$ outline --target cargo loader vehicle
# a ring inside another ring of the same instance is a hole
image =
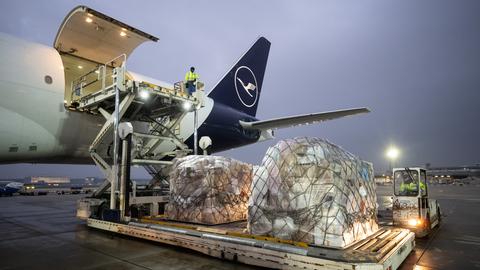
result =
[[[434,228],[440,224],[441,218],[441,212],[439,203],[435,200],[429,198],[426,170],[422,168],[414,167],[416,168],[393,168],[394,191],[392,211],[393,211],[393,222],[394,226],[405,228],[409,229],[414,232],[417,237],[426,237]]]

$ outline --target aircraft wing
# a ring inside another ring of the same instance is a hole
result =
[[[371,111],[367,108],[355,108],[351,109],[341,110],[335,111],[306,114],[287,117],[265,120],[250,122],[239,121],[240,125],[245,129],[267,130],[271,130],[302,125],[307,125],[321,122],[334,119],[357,114],[366,113]]]

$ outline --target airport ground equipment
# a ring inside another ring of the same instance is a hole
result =
[[[311,246],[306,243],[289,241],[257,235],[245,234],[246,222],[240,222],[224,225],[198,226],[187,223],[174,222],[159,218],[142,218],[146,216],[155,217],[162,212],[160,208],[169,200],[168,187],[165,182],[165,189],[156,190],[150,187],[142,191],[129,177],[129,169],[132,164],[140,164],[166,166],[171,163],[164,158],[184,155],[191,152],[175,134],[176,125],[185,113],[184,102],[189,102],[194,107],[201,106],[201,97],[194,97],[179,95],[176,90],[163,92],[146,83],[130,81],[126,78],[123,85],[115,79],[113,89],[107,89],[79,98],[76,109],[89,113],[102,114],[106,121],[101,131],[90,147],[92,157],[105,174],[108,180],[95,192],[93,198],[85,198],[78,202],[77,217],[85,219],[89,227],[134,237],[191,249],[218,258],[235,261],[251,265],[282,269],[397,269],[414,248],[414,233],[402,228],[383,228],[365,239],[355,243],[343,250]],[[169,153],[161,152],[155,147],[160,141],[171,141],[175,147]],[[143,110],[148,103],[142,97],[142,91],[148,91],[149,98],[158,96],[157,103],[148,110]],[[124,65],[113,69],[116,78],[121,77],[124,70]],[[114,140],[117,135],[118,145],[117,155],[109,153],[116,149]],[[167,181],[154,171],[153,175],[162,183]],[[112,166],[114,156],[121,156],[120,160]],[[105,196],[109,186],[112,191],[109,196]],[[118,125],[114,122],[118,111]]]
[[[180,88],[169,88],[142,81],[137,81],[129,77],[126,68],[126,55],[123,54],[88,72],[72,82],[70,109],[86,113],[99,115],[105,119],[103,126],[89,147],[90,154],[95,163],[105,175],[106,181],[94,192],[89,206],[89,197],[78,204],[83,207],[79,214],[84,215],[95,209],[102,211],[110,210],[111,214],[122,219],[129,216],[129,211],[131,204],[149,208],[149,215],[159,215],[159,205],[166,202],[165,198],[168,193],[168,181],[164,179],[165,171],[171,163],[172,158],[185,155],[192,152],[184,142],[185,138],[180,137],[180,123],[187,113],[198,110],[203,104],[203,83],[192,96],[187,94]],[[130,168],[134,165],[140,165],[145,167],[152,177],[152,184],[157,189],[152,189],[140,196],[135,192],[130,196],[132,185],[130,178]],[[109,207],[99,205],[97,199],[102,199],[104,203],[108,203]],[[85,89],[93,86],[99,86],[97,90]],[[109,196],[105,196],[110,188]],[[104,215],[96,213],[98,217]]]
[[[441,215],[440,206],[436,200],[429,199],[428,194],[428,185],[426,179],[426,170],[422,168],[397,168],[393,169],[394,188],[393,205],[393,224],[396,226],[410,229],[415,233],[417,237],[423,237],[429,234],[433,228],[439,224],[441,220]]]
[[[19,194],[22,195],[30,196],[41,195],[47,195],[47,191],[43,190],[38,190],[34,184],[24,184],[20,190],[19,189]]]
[[[167,221],[159,219],[140,219],[122,223],[112,222],[91,218],[86,221],[89,227],[129,236],[191,249],[210,256],[251,265],[279,269],[389,269],[397,269],[414,247],[414,234],[408,230],[400,228],[383,228],[373,235],[342,250],[310,246],[305,243],[288,241],[267,237],[244,234],[241,222],[223,225],[203,226]]]
[[[134,182],[130,187],[127,183],[129,163],[134,160],[135,151],[130,146],[135,135],[135,126],[130,122],[123,122],[118,125],[118,132],[122,145],[121,150],[119,194],[117,204],[120,210],[110,209],[106,203],[109,199],[100,197],[83,199],[78,202],[77,217],[85,219],[89,227],[133,237],[190,249],[218,258],[239,262],[255,266],[283,269],[370,269],[386,270],[397,269],[414,248],[415,244],[415,234],[406,229],[389,227],[382,228],[372,235],[343,249],[335,249],[309,245],[303,242],[288,241],[259,235],[246,234],[246,222],[237,222],[226,224],[209,226],[170,221],[155,215],[161,211],[157,207],[169,200],[169,195],[162,193],[155,193],[150,196],[137,196],[140,192]],[[151,206],[145,209],[140,208],[141,204]],[[137,213],[132,210],[135,205]]]
[[[137,201],[148,198],[137,196],[138,192],[134,182],[130,193],[125,186],[126,180],[129,157],[129,144],[134,133],[131,123],[121,123],[119,127],[119,135],[122,142],[121,176],[120,185],[120,212],[113,212],[106,208],[105,199],[89,199],[79,201],[77,216],[86,219],[88,227],[124,235],[190,249],[210,256],[256,266],[280,269],[373,269],[383,270],[397,269],[414,248],[415,244],[415,234],[407,229],[388,227],[382,228],[369,237],[350,245],[343,249],[336,249],[310,245],[304,242],[291,241],[270,237],[245,233],[246,229],[246,222],[242,221],[216,225],[195,225],[191,223],[171,221],[155,215],[158,209],[144,209],[149,216],[137,213],[134,218],[133,211],[130,211],[130,216],[125,216],[129,211],[125,209],[134,202],[138,205],[144,203]],[[169,196],[157,194],[148,199],[147,204],[156,198],[158,202],[165,202],[169,201]]]

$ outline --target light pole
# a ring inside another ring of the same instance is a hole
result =
[[[391,146],[387,149],[386,154],[386,155],[389,160],[389,173],[391,173],[393,168],[393,164],[396,159],[397,159],[399,155],[399,151],[395,146]]]

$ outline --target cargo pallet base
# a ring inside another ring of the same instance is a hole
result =
[[[213,257],[234,261],[250,265],[280,269],[386,269],[390,270],[397,269],[415,246],[414,234],[408,230],[404,229],[384,227],[370,237],[353,245],[346,249],[340,250],[300,245],[296,243],[288,244],[280,242],[261,240],[252,235],[232,236],[225,231],[215,226],[201,226],[172,222],[138,221],[140,222],[117,223],[89,218],[86,223],[89,227],[176,246],[191,249]]]

